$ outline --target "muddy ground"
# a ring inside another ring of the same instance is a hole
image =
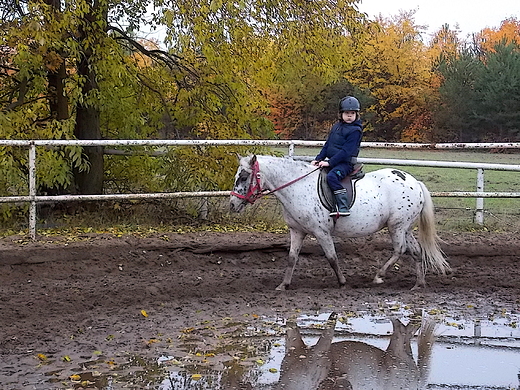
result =
[[[378,266],[391,255],[391,246],[387,235],[381,233],[368,238],[346,240],[337,244],[348,286],[340,289],[316,241],[307,239],[290,291],[274,291],[282,279],[289,239],[287,234],[253,233],[202,233],[172,234],[147,237],[95,235],[71,239],[53,237],[30,242],[20,237],[11,237],[0,240],[0,389],[131,388],[155,388],[113,382],[110,387],[103,387],[98,378],[134,356],[155,358],[165,351],[172,353],[177,341],[189,334],[207,345],[218,339],[217,331],[209,332],[200,324],[215,324],[223,319],[254,323],[265,317],[288,318],[296,313],[336,311],[340,313],[359,310],[377,309],[396,301],[412,307],[445,311],[463,316],[486,316],[505,311],[516,313],[520,310],[520,239],[516,234],[474,233],[441,234],[443,248],[453,269],[451,276],[427,274],[428,288],[422,291],[410,291],[415,279],[409,257],[400,262],[400,267],[391,271],[384,285],[372,286],[371,281]],[[88,371],[94,377],[88,378],[82,374]]]

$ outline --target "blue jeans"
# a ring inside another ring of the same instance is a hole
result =
[[[337,191],[343,189],[343,187],[341,184],[341,180],[345,178],[349,174],[353,171],[354,166],[350,163],[343,163],[337,165],[330,169],[329,173],[327,175],[327,181],[332,191]]]

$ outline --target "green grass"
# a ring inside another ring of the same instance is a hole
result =
[[[484,150],[475,151],[443,150],[378,149],[362,148],[359,157],[410,160],[475,162],[516,165],[520,164],[520,153],[494,153]],[[406,171],[425,183],[431,192],[450,191],[476,191],[477,169],[469,169],[407,166],[399,166],[394,167]],[[434,202],[441,225],[448,229],[461,227],[465,230],[483,228],[473,224],[476,198],[435,197]],[[520,226],[520,198],[485,198],[484,202],[485,216],[485,228],[496,230],[518,230]],[[484,192],[520,192],[520,172],[506,171],[484,170],[485,181]],[[296,147],[294,155],[314,156],[319,152],[319,148]],[[368,172],[393,165],[382,165],[366,164],[364,170]],[[287,149],[276,147],[276,151],[287,154]]]

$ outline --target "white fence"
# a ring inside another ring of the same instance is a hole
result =
[[[0,140],[0,146],[15,146],[29,148],[29,196],[21,196],[0,197],[0,203],[30,202],[29,217],[29,232],[32,239],[36,238],[37,203],[88,200],[154,199],[165,198],[205,197],[230,196],[230,191],[186,192],[164,193],[123,194],[37,196],[36,173],[37,147],[82,146],[150,146],[157,147],[205,145],[210,146],[257,146],[288,147],[288,156],[309,160],[309,157],[299,157],[294,155],[295,146],[310,147],[321,147],[324,141],[272,140],[123,140]],[[473,197],[477,198],[476,207],[476,222],[482,225],[484,212],[483,203],[483,198],[520,198],[520,192],[484,192],[484,170],[520,171],[520,165],[458,162],[386,159],[358,158],[359,162],[370,164],[408,166],[423,166],[453,168],[478,169],[477,180],[475,192],[432,192],[433,197]],[[361,147],[366,148],[444,149],[520,149],[520,143],[450,143],[428,144],[362,142]]]

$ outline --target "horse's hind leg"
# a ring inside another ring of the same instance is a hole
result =
[[[406,243],[408,251],[412,257],[415,262],[416,274],[416,282],[412,290],[415,290],[426,286],[425,278],[425,271],[424,266],[422,261],[421,248],[419,244],[413,235],[411,231],[408,231],[406,235]]]
[[[394,250],[392,256],[377,273],[373,281],[374,283],[379,284],[384,282],[383,278],[386,274],[386,271],[397,262],[401,255],[408,251],[414,260],[415,261],[416,275],[416,282],[412,290],[418,289],[425,286],[425,272],[422,261],[420,246],[412,233],[411,229],[407,231],[401,230],[395,232],[391,232],[392,241]]]
[[[290,234],[291,240],[289,254],[287,260],[287,266],[285,272],[283,282],[275,289],[280,291],[286,290],[291,283],[293,273],[298,261],[298,257],[303,243],[304,238],[306,237],[306,233],[290,228]]]
[[[394,230],[389,228],[393,246],[393,253],[390,259],[377,271],[376,275],[373,280],[373,283],[378,284],[384,283],[384,278],[388,269],[396,263],[401,256],[401,255],[405,253],[407,247],[405,237],[405,231],[401,229]]]
[[[340,268],[337,255],[332,237],[330,234],[324,234],[320,234],[316,235],[316,238],[320,244],[330,265],[334,271],[340,285],[340,286],[344,286],[346,284],[346,280]]]

